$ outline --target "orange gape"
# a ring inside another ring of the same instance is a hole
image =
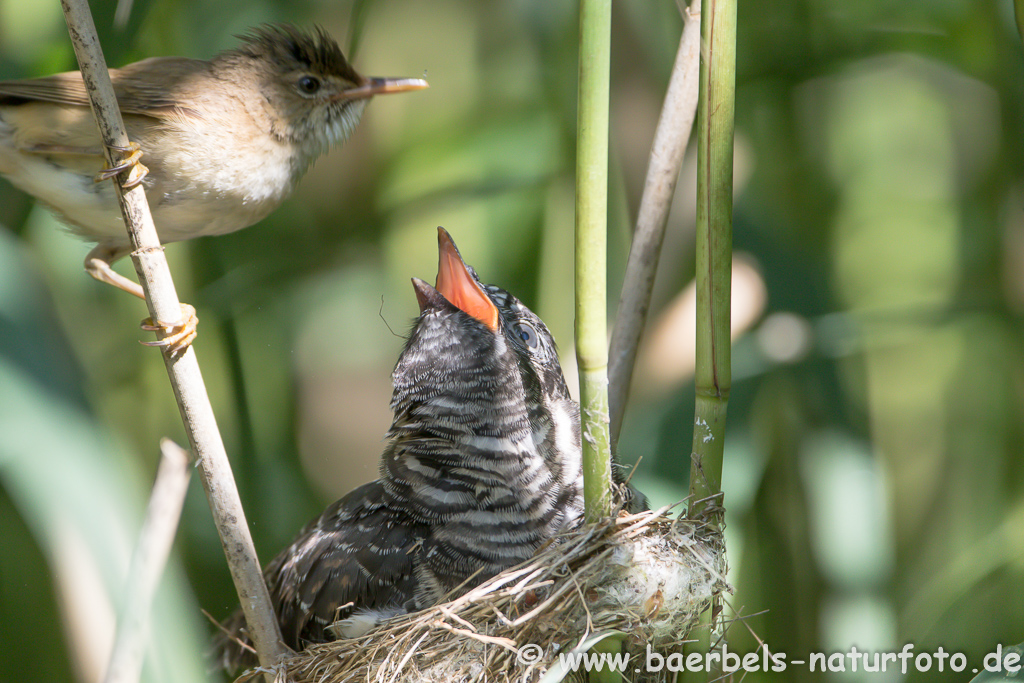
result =
[[[484,324],[492,331],[498,331],[498,309],[469,272],[452,240],[444,230],[439,230],[439,263],[435,289],[453,305]]]

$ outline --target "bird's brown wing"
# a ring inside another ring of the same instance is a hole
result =
[[[86,175],[93,175],[102,168],[101,140],[89,106],[88,96],[80,73],[76,71],[57,74],[42,78],[0,82],[0,124],[7,124],[15,148],[21,153],[48,155],[54,162]],[[110,72],[116,95],[130,138],[142,129],[165,123],[175,125],[202,117],[199,112],[176,103],[168,92],[194,92],[198,76],[209,69],[207,61],[168,57],[144,60]]]
[[[160,57],[143,60],[119,69],[110,69],[110,75],[122,113],[160,117],[178,114],[182,111],[167,93],[179,90],[181,81],[194,79],[196,75],[208,69],[207,62],[175,57]],[[0,105],[14,105],[35,102],[45,102],[68,106],[89,107],[89,99],[80,72],[72,71],[40,78],[9,81],[0,81]]]
[[[307,643],[331,640],[324,630],[328,625],[351,614],[355,610],[400,607],[412,599],[414,593],[413,552],[422,540],[427,528],[386,504],[382,482],[375,481],[354,490],[335,503],[301,532],[295,541],[269,564],[264,572],[286,644],[297,650]],[[237,644],[223,639],[219,644],[219,659],[230,671],[255,662],[252,658],[243,654]],[[233,632],[245,623],[240,611],[225,623],[225,628]]]

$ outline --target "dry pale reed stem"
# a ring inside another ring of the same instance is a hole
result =
[[[224,447],[193,349],[189,347],[175,359],[164,353],[165,364],[196,461],[254,644],[263,667],[274,668],[288,652],[283,644]],[[97,36],[87,0],[61,0],[70,35],[110,164],[117,162],[110,147],[127,147],[129,143]],[[132,256],[153,320],[172,321],[180,318],[181,309],[148,206],[142,186],[124,192],[119,180],[114,180],[126,226],[134,251]]]
[[[152,601],[172,547],[185,498],[191,471],[187,452],[167,438],[161,442],[161,458],[146,514],[130,566],[117,625],[115,640],[103,683],[134,683],[139,680],[142,669]]]
[[[637,352],[647,317],[656,271],[678,175],[696,114],[698,98],[700,25],[701,0],[692,0],[686,14],[686,21],[653,143],[646,179],[629,256],[609,352],[609,394],[611,443],[617,443],[623,419]]]

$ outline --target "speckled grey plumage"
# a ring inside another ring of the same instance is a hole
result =
[[[393,372],[393,423],[386,436],[378,480],[359,487],[332,505],[267,566],[265,573],[286,642],[292,648],[332,638],[326,627],[338,619],[348,619],[341,632],[349,636],[384,617],[432,605],[465,581],[470,586],[530,557],[542,543],[579,520],[582,510],[579,410],[571,399],[559,365],[554,341],[542,321],[508,292],[488,285],[483,289],[500,312],[496,332],[453,305],[425,281],[414,280],[421,311]],[[235,644],[221,639],[221,660],[230,670],[252,662]],[[233,632],[245,623],[239,612],[225,624]]]

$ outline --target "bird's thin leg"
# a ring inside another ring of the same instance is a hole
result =
[[[144,300],[145,296],[140,285],[114,271],[110,264],[130,253],[130,247],[101,242],[89,252],[85,260],[85,269],[94,279],[106,283]],[[162,332],[164,336],[159,341],[141,342],[145,345],[164,348],[172,357],[181,354],[193,341],[197,335],[198,318],[194,307],[186,303],[181,303],[181,320],[172,323],[154,322],[150,317],[142,321],[141,328],[148,331]]]
[[[112,167],[106,167],[94,177],[94,181],[98,183],[115,177],[125,171],[130,171],[129,176],[122,185],[124,189],[131,189],[140,184],[149,172],[147,167],[140,163],[143,153],[139,145],[131,141],[127,147],[115,146],[109,146],[110,149],[127,155],[120,163]]]
[[[104,160],[102,170],[94,176],[94,182],[99,183],[115,177],[121,173],[130,170],[132,175],[124,182],[123,189],[131,189],[140,184],[147,175],[149,171],[147,167],[139,162],[144,154],[137,143],[131,142],[127,147],[113,146],[109,148],[127,156],[118,164],[112,167]],[[51,155],[64,155],[98,157],[103,157],[102,147],[83,147],[79,146],[47,144],[42,143],[18,147],[19,151],[28,154]]]
[[[132,249],[128,246],[118,246],[103,242],[99,242],[87,255],[84,263],[86,272],[96,280],[106,283],[144,300],[145,296],[140,285],[121,275],[112,269],[111,264],[127,255]]]

